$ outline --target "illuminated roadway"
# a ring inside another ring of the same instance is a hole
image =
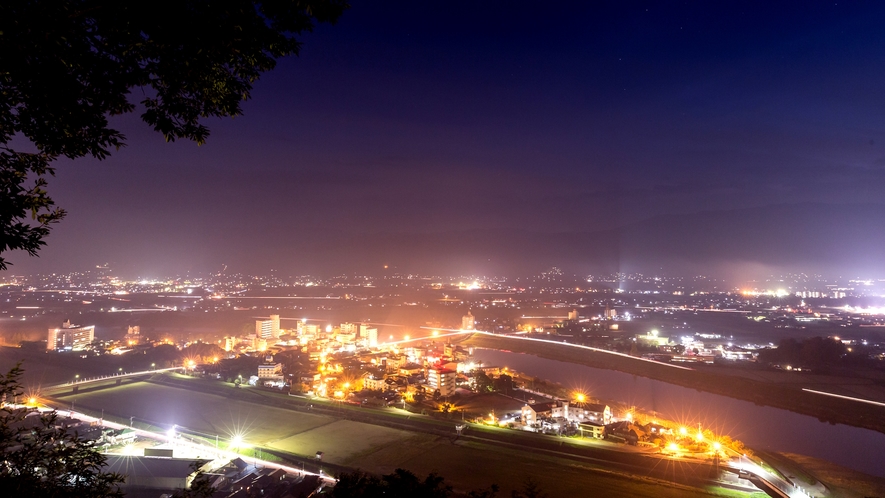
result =
[[[185,370],[184,366],[165,368],[158,369],[154,369],[136,372],[124,372],[117,374],[80,379],[79,378],[62,384],[48,387],[47,389],[51,389],[61,387],[78,386],[92,383],[131,377],[178,370]]]
[[[471,334],[478,334],[507,339],[537,342],[582,349],[621,357],[632,360],[641,361],[678,369],[692,371],[693,369],[686,367],[671,364],[634,356],[624,353],[598,348],[576,344],[558,341],[520,336],[510,335],[496,334],[484,331],[474,330],[445,329],[429,327],[420,327],[423,329],[429,329],[450,332],[445,334],[439,334],[417,338],[412,338],[399,341],[386,342],[385,345],[393,345],[451,336]]]

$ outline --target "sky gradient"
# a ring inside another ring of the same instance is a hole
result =
[[[743,265],[770,270],[881,272],[885,189],[885,29],[885,3],[797,2],[614,2],[607,7],[578,2],[545,6],[536,2],[356,2],[335,26],[322,26],[305,37],[301,56],[281,60],[276,70],[262,76],[241,118],[207,121],[213,133],[204,147],[184,142],[167,144],[133,114],[112,121],[128,136],[128,146],[105,161],[61,162],[49,191],[70,216],[51,235],[40,259],[12,253],[12,273],[68,270],[109,262],[126,275],[151,277],[186,271],[210,271],[226,264],[239,271],[337,272],[366,271],[385,263],[414,272],[536,273],[554,264],[578,273],[614,269],[700,272]]]

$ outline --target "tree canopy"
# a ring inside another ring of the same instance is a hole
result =
[[[453,496],[453,488],[445,482],[444,478],[434,473],[428,474],[423,480],[411,472],[400,468],[389,474],[378,476],[358,471],[341,473],[338,477],[338,481],[329,493],[329,498],[448,498]],[[495,484],[486,489],[469,491],[466,496],[470,498],[495,498],[499,489]]]
[[[0,3],[0,270],[10,264],[2,254],[12,250],[22,250],[36,256],[52,226],[65,216],[65,211],[57,207],[47,191],[47,177],[54,175],[53,161],[62,156],[73,159],[88,156],[103,159],[125,144],[126,136],[109,125],[108,117],[134,112],[169,141],[188,139],[202,145],[209,135],[204,118],[237,116],[260,74],[274,68],[278,58],[300,52],[297,35],[311,31],[317,22],[335,22],[348,6],[345,0],[227,0],[220,2],[181,0],[173,2],[124,2],[113,0],[19,0]]]

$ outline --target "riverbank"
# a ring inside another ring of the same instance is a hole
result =
[[[504,350],[535,355],[541,357],[603,369],[614,370],[702,391],[811,416],[825,422],[863,428],[885,433],[885,407],[831,397],[803,391],[800,385],[794,384],[784,385],[717,373],[707,368],[702,371],[671,368],[664,364],[637,360],[620,356],[557,344],[523,340],[519,338],[473,334],[460,343],[465,346]]]

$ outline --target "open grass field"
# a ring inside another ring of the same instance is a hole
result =
[[[352,462],[359,462],[365,455],[389,446],[400,447],[404,446],[407,441],[417,436],[413,433],[406,431],[346,420],[338,420],[328,424],[322,425],[285,438],[273,441],[268,446],[275,449],[299,455],[312,455],[319,451],[324,451],[323,460],[336,464],[347,465]]]
[[[103,409],[106,419],[128,423],[130,415],[135,417],[136,425],[140,423],[166,429],[175,424],[186,430],[227,439],[236,434],[241,434],[247,443],[265,445],[334,422],[334,418],[322,415],[292,411],[281,408],[269,407],[190,390],[147,383],[138,383],[108,388],[95,392],[71,394],[58,398],[64,403],[73,403],[75,411],[82,411],[97,416]]]
[[[509,412],[519,412],[526,402],[495,393],[496,394],[483,394],[472,396],[466,400],[456,405],[457,411],[462,409],[469,413],[487,413],[494,410],[497,415]]]
[[[384,447],[373,453],[367,454],[348,465],[375,473],[388,473],[398,468],[405,468],[419,475],[435,472],[443,476],[458,491],[484,488],[496,483],[503,492],[498,496],[510,496],[511,491],[520,489],[529,476],[551,497],[565,496],[602,497],[696,498],[715,496],[752,496],[745,493],[732,493],[718,488],[700,489],[605,470],[589,464],[579,464],[571,460],[533,453],[529,450],[517,450],[473,442],[455,441],[441,437],[424,436],[412,440],[406,445]]]

